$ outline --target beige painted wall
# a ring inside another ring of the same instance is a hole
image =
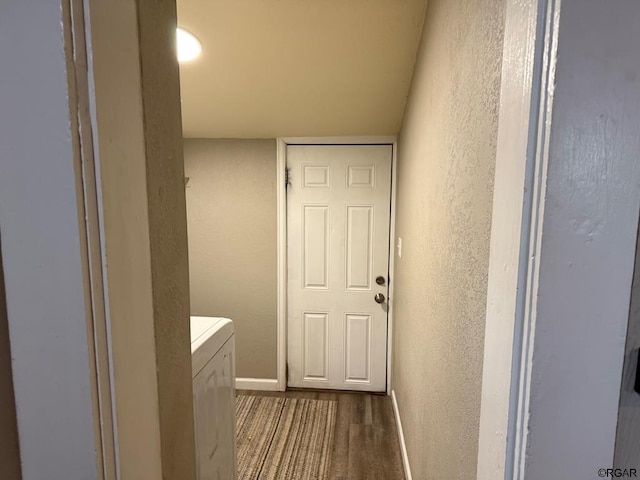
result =
[[[2,259],[0,254],[0,468],[3,480],[19,480],[21,476],[20,460],[16,416],[11,364],[11,357],[6,303]]]
[[[237,377],[276,379],[276,295],[277,291],[276,172],[276,140],[240,140],[184,139],[185,175],[190,178],[186,189],[190,264],[191,310],[192,315],[229,317],[235,322]]]
[[[183,178],[184,174],[179,70],[175,52],[176,4],[174,0],[161,2],[138,2],[138,20],[141,55],[140,59],[146,162],[146,173],[153,302],[163,480],[186,480],[196,478],[196,469],[193,417],[192,380],[189,311],[189,273],[186,208]]]
[[[96,145],[102,188],[100,192],[104,227],[105,264],[111,332],[120,467],[122,478],[180,480],[194,480],[196,475],[193,418],[191,360],[189,326],[188,255],[186,232],[186,210],[183,183],[183,168],[178,66],[174,51],[176,15],[174,0],[158,3],[121,0],[107,2],[92,0],[90,4],[96,111]]]
[[[403,241],[402,258],[396,257],[396,269],[393,386],[398,402],[413,478],[475,479],[477,457],[489,247],[503,33],[503,2],[490,0],[429,0],[423,35],[399,141],[398,198],[397,234]]]

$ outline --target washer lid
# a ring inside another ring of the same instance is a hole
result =
[[[214,328],[218,324],[225,319],[221,317],[210,317],[190,316],[190,324],[191,342],[192,344],[197,341],[199,337],[200,337],[204,334],[210,329]]]
[[[190,319],[191,337],[192,367],[193,376],[195,376],[220,349],[234,333],[233,323],[229,318],[215,317],[196,317],[192,316]]]

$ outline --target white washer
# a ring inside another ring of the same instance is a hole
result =
[[[194,408],[197,473],[198,480],[232,480],[236,478],[235,417],[235,344],[233,323],[230,319],[217,317],[192,317],[190,322],[191,332],[191,340]]]

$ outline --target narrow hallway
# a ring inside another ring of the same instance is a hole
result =
[[[293,400],[310,400],[323,405],[327,424],[334,423],[333,429],[327,428],[327,434],[332,436],[329,450],[326,456],[326,467],[322,468],[326,474],[325,478],[332,480],[350,480],[369,479],[392,480],[404,478],[400,449],[393,412],[391,397],[385,395],[360,393],[299,390],[283,392],[273,392],[246,390],[238,390],[236,408],[239,413],[243,397],[252,396],[258,399],[270,397]],[[259,450],[256,437],[250,440],[238,438],[238,459],[244,457],[240,449],[245,449],[245,453],[252,455]],[[279,451],[286,451],[297,434],[287,435],[285,431],[286,437]],[[292,410],[297,422],[301,421],[300,416],[308,416],[307,410],[301,407]],[[284,477],[277,475],[265,474],[263,468],[263,473],[256,478],[263,479],[270,478],[279,479]],[[241,414],[237,413],[238,423],[255,414],[255,412]],[[245,476],[239,475],[239,480],[256,480]]]

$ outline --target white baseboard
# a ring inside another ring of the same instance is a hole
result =
[[[396,398],[395,392],[393,389],[391,393],[393,409],[396,423],[398,436],[400,444],[402,458],[405,475],[405,480],[412,480],[412,476],[404,437],[403,430]]]
[[[235,383],[236,389],[247,390],[278,391],[278,383],[277,379],[268,379],[246,378],[237,378]]]

